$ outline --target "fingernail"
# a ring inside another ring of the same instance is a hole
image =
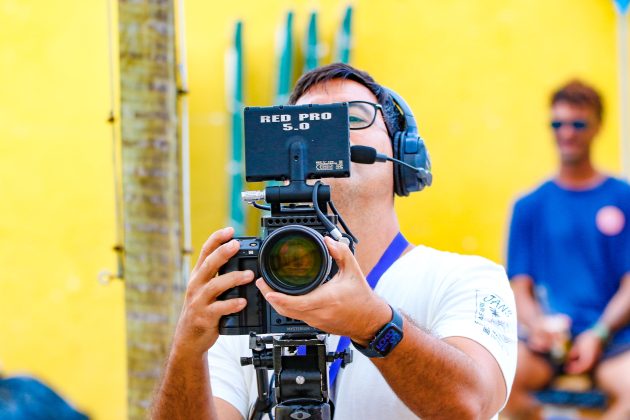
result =
[[[243,278],[246,280],[251,280],[254,276],[254,275],[253,271],[249,270],[245,270],[243,274]]]
[[[221,230],[222,233],[226,234],[233,230],[233,228],[231,227],[226,227]]]
[[[238,305],[241,306],[245,306],[247,303],[246,299],[242,298],[239,298],[238,301]]]

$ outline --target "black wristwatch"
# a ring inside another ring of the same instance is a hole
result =
[[[386,356],[402,341],[403,335],[403,317],[390,305],[393,315],[392,320],[383,326],[376,334],[375,338],[369,343],[367,347],[364,347],[352,341],[352,343],[358,351],[367,357],[372,358],[381,358]]]

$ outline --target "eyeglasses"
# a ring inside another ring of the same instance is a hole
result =
[[[562,126],[566,125],[571,126],[574,130],[578,131],[582,131],[588,128],[588,122],[584,120],[560,121],[562,120],[552,120],[550,126],[555,130],[559,130]]]
[[[352,130],[364,129],[370,127],[375,121],[378,109],[382,111],[382,105],[366,101],[348,101],[349,127]]]

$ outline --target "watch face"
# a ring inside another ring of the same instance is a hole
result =
[[[373,347],[380,353],[385,355],[389,353],[401,340],[403,336],[402,332],[398,327],[394,325],[390,325],[380,334],[377,340],[373,343]]]

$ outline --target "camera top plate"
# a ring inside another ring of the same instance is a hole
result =
[[[293,181],[300,180],[350,176],[350,153],[348,111],[347,103],[335,103],[331,104],[316,104],[263,107],[245,107],[244,118],[246,178],[248,182],[275,180],[279,181],[288,180]],[[296,164],[299,170],[295,170]]]

